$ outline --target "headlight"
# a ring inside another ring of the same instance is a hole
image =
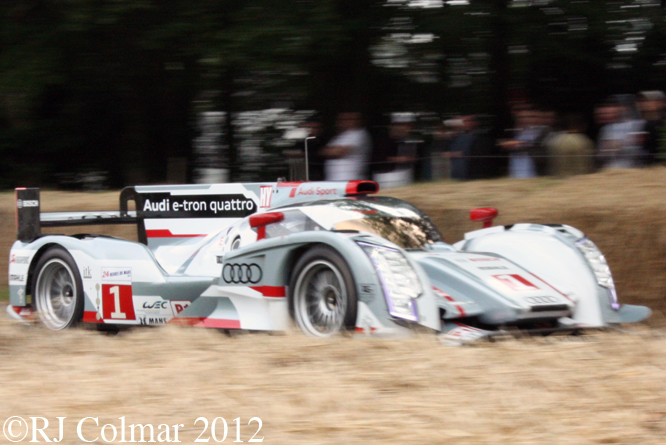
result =
[[[598,284],[607,289],[611,305],[615,309],[619,309],[619,304],[611,272],[604,256],[592,241],[585,237],[576,242],[576,246],[586,259],[594,273]]]
[[[415,271],[405,256],[398,250],[373,244],[359,243],[372,262],[379,276],[388,305],[390,314],[396,317],[418,322],[418,314],[415,299],[423,293],[421,283]]]
[[[609,266],[608,265],[604,256],[593,242],[587,238],[583,238],[576,243],[576,247],[580,250],[590,265],[596,277],[598,282],[601,286],[608,287],[614,286]]]

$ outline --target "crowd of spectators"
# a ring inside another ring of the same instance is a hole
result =
[[[525,102],[512,106],[513,128],[505,131],[504,137],[494,138],[480,124],[478,117],[473,115],[460,116],[436,122],[427,132],[418,127],[415,115],[408,113],[395,113],[382,131],[367,131],[361,113],[348,111],[337,116],[334,135],[327,142],[323,136],[321,120],[311,119],[306,124],[310,138],[310,153],[314,174],[313,179],[344,180],[372,178],[385,188],[407,185],[415,180],[434,180],[446,178],[462,181],[507,175],[514,178],[529,178],[539,176],[567,177],[607,169],[638,168],[659,163],[660,134],[665,125],[666,97],[661,91],[646,91],[635,95],[618,95],[596,106],[592,120],[580,112],[558,113],[542,109]]]

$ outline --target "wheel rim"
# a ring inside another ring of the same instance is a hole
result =
[[[319,260],[311,263],[302,271],[296,284],[295,297],[296,320],[306,334],[319,337],[325,337],[338,333],[343,326],[348,298],[342,274],[331,262]]]
[[[77,299],[76,284],[73,272],[69,266],[63,261],[59,259],[52,259],[44,265],[39,274],[36,285],[36,297],[37,309],[42,320],[47,327],[58,330],[67,327],[71,322],[75,309]]]

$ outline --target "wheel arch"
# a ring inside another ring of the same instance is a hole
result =
[[[29,266],[26,282],[26,295],[30,295],[31,299],[30,303],[34,305],[33,286],[34,275],[35,275],[37,265],[46,252],[55,247],[59,247],[69,252],[67,248],[61,244],[56,242],[48,242],[38,248]],[[74,259],[75,263],[77,261]]]
[[[337,249],[329,244],[321,242],[314,242],[312,243],[304,244],[297,246],[289,252],[287,259],[286,266],[284,271],[285,275],[284,278],[286,283],[289,283],[294,272],[296,265],[302,256],[307,252],[313,248],[320,246],[325,246],[333,248],[337,251]]]
[[[274,276],[279,282],[271,284],[278,285],[287,285],[296,263],[308,250],[319,245],[327,246],[339,253],[347,262],[352,270],[355,281],[359,282],[359,277],[370,274],[375,274],[374,268],[369,258],[363,253],[361,248],[354,240],[332,232],[322,231],[318,232],[307,232],[289,235],[283,237],[264,240],[236,250],[228,252],[224,255],[224,262],[232,261],[236,262],[261,256],[265,256],[267,261],[276,269]]]
[[[59,330],[74,326],[81,322],[84,314],[86,299],[81,275],[78,264],[69,250],[55,243],[46,243],[41,249],[31,280],[31,305],[45,326],[53,330]]]

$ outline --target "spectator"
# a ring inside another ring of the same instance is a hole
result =
[[[324,168],[326,180],[350,180],[365,179],[367,165],[371,152],[371,138],[367,131],[363,128],[361,114],[357,112],[344,112],[338,114],[336,121],[337,135],[324,147],[320,150],[320,154],[325,160]]]
[[[653,165],[659,162],[658,156],[660,141],[660,133],[664,123],[664,109],[666,96],[660,91],[643,91],[638,96],[638,108],[644,121],[642,146],[645,156],[644,165]]]
[[[373,162],[376,166],[373,179],[379,183],[382,189],[404,186],[412,183],[414,179],[415,167],[417,156],[418,144],[412,137],[412,132],[414,128],[414,118],[409,114],[398,114],[393,117],[389,130],[388,137],[379,140],[373,152]]]
[[[573,175],[585,174],[593,172],[594,167],[594,142],[585,134],[586,128],[585,122],[581,113],[573,113],[566,116],[565,121],[565,131],[559,133],[551,139],[548,146],[550,155],[549,160],[549,174],[558,177],[567,177]]]
[[[544,174],[547,163],[545,155],[545,149],[542,141],[545,134],[545,128],[542,124],[541,114],[529,106],[517,111],[516,117],[517,117],[515,136],[511,139],[500,142],[500,146],[505,150],[509,152],[509,176],[513,178],[529,178]]]
[[[431,180],[440,180],[450,177],[450,164],[448,158],[448,152],[452,142],[460,133],[462,126],[462,118],[453,118],[438,122],[432,131],[432,138],[429,149],[429,153],[431,157]]]
[[[468,115],[461,118],[461,124],[460,133],[453,139],[449,148],[448,155],[450,159],[451,173],[451,179],[462,180],[478,179],[488,177],[489,164],[487,156],[490,156],[492,148],[489,139],[484,136],[478,129],[478,121],[475,115]]]
[[[602,169],[611,169],[634,168],[640,166],[645,157],[642,147],[642,134],[641,130],[644,124],[637,116],[636,111],[626,97],[617,97],[606,108],[609,123],[601,128],[598,141],[598,155]]]

